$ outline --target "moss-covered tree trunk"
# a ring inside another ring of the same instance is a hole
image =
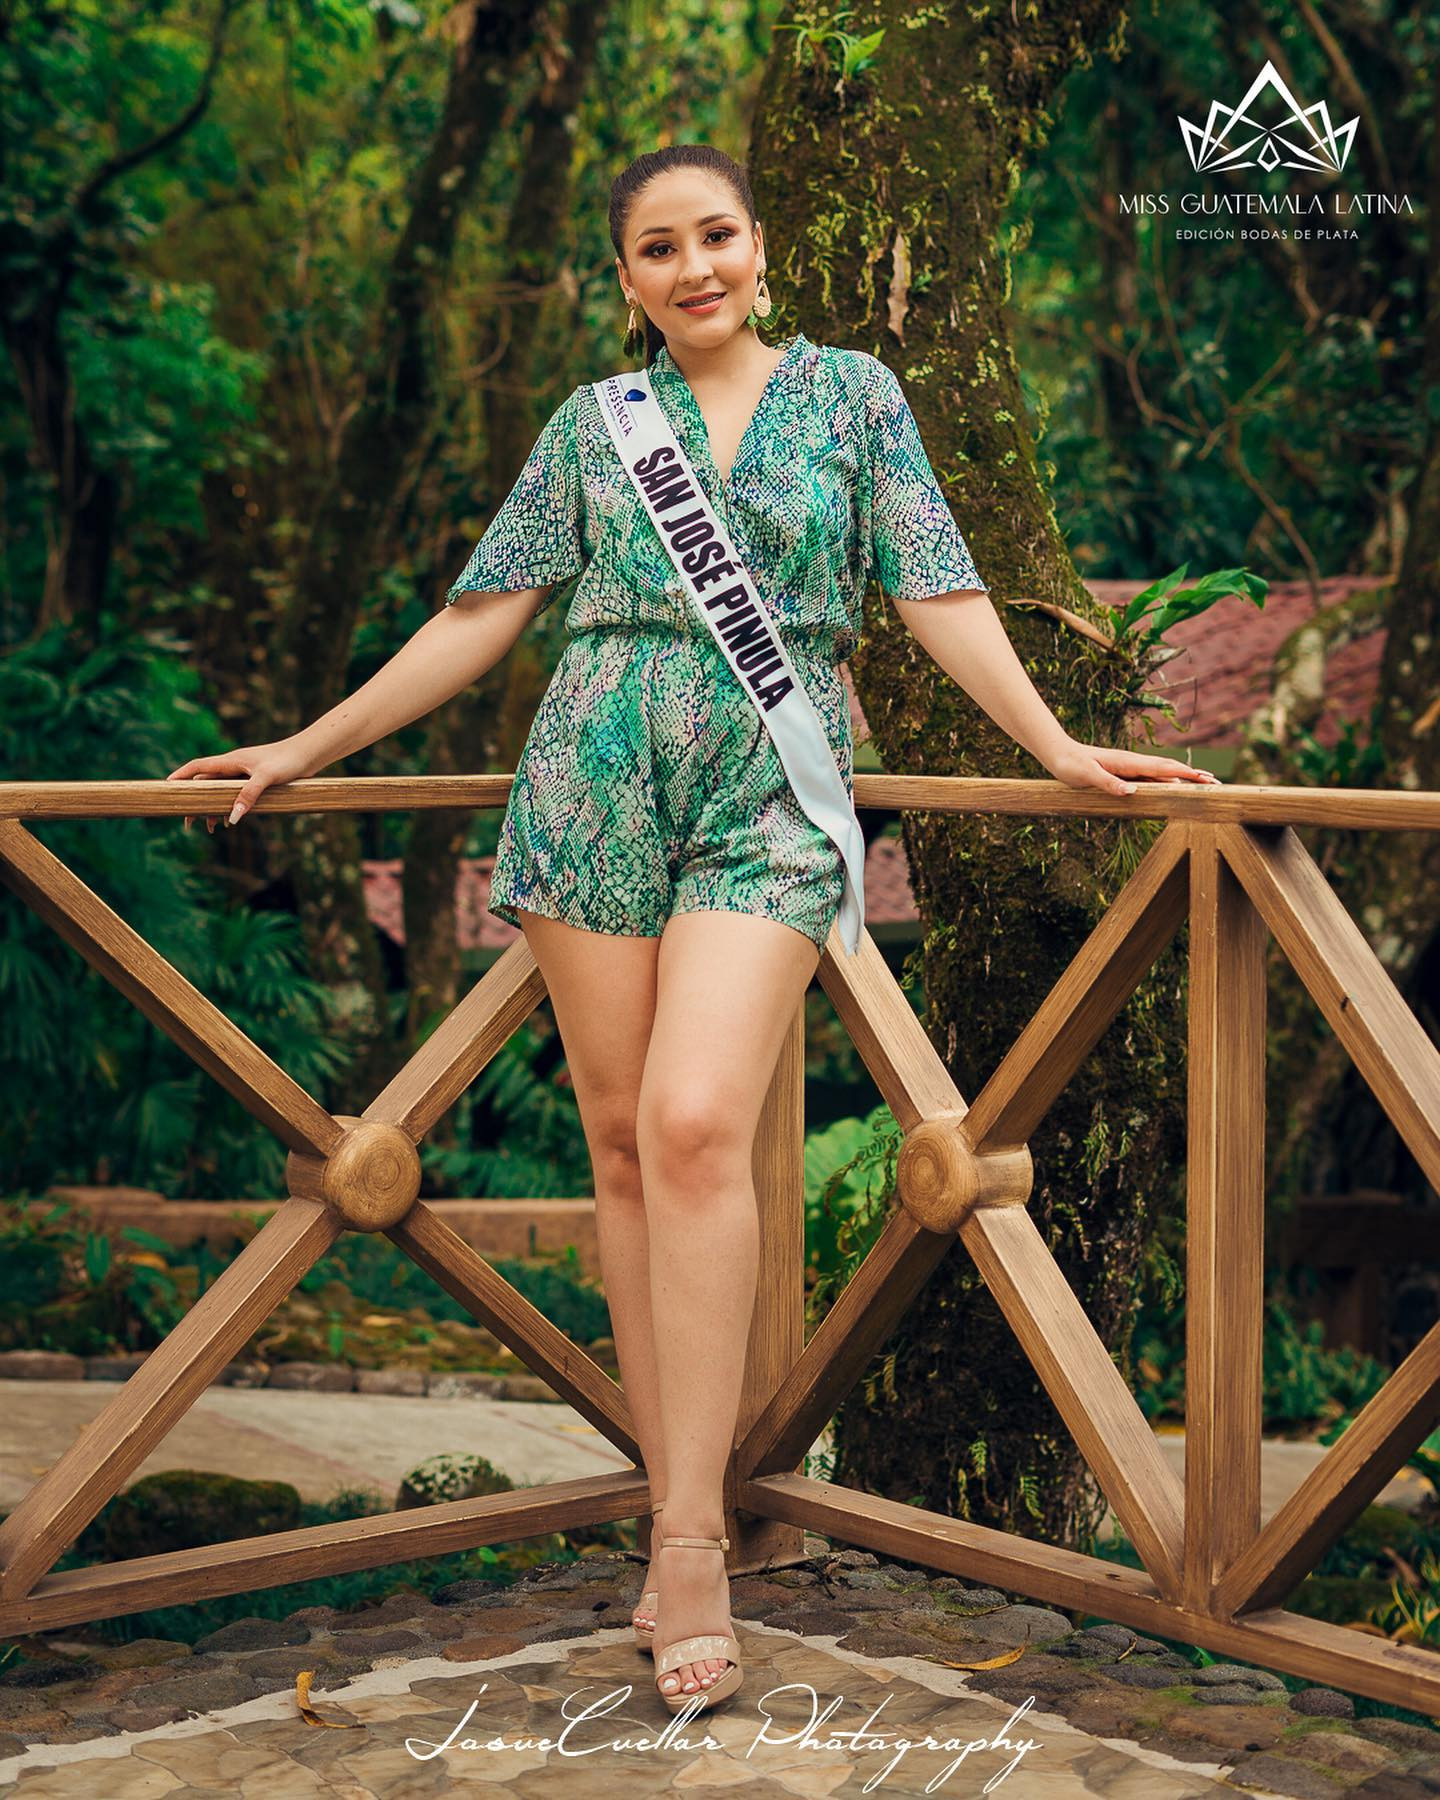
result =
[[[936,469],[1023,662],[1063,725],[1082,741],[1123,742],[1124,713],[1139,688],[1133,668],[1040,612],[1007,608],[1009,598],[1038,597],[1102,621],[1069,557],[1037,462],[1007,328],[1006,207],[1069,69],[1119,39],[1120,10],[1112,1],[918,10],[887,0],[845,21],[857,35],[885,27],[872,67],[837,87],[837,66],[817,66],[804,37],[781,33],[761,97],[751,158],[774,298],[814,338],[875,352],[902,378]],[[1061,1542],[1083,1542],[1100,1517],[1097,1492],[1067,1432],[958,1241],[836,1422],[836,1479],[880,1494]],[[926,935],[921,958],[928,1030],[965,1096],[972,1100],[1115,895],[1154,829],[1064,820],[911,815],[902,824]],[[1173,948],[1122,1013],[1035,1135],[1032,1215],[1103,1339],[1124,1360],[1140,1270],[1159,1214],[1174,1208],[1183,1185],[1185,1075],[1182,967]],[[893,772],[1043,777],[1044,771],[940,671],[873,591],[854,674],[885,768]]]

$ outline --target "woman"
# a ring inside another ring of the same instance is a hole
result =
[[[565,581],[582,573],[567,619],[570,637],[528,736],[502,825],[490,909],[522,928],[550,993],[593,1160],[600,1256],[622,1376],[657,1514],[665,1508],[635,1626],[656,1652],[658,1689],[671,1709],[715,1703],[740,1685],[724,1558],[722,1481],[734,1434],[756,1281],[759,1230],[750,1168],[754,1133],[784,1034],[814,974],[842,895],[843,858],[796,802],[765,724],[700,617],[608,436],[594,388],[577,387],[549,419],[515,485],[436,615],[356,694],[290,740],[185,763],[172,779],[247,774],[231,824],[272,784],[311,774],[435,708],[493,666]],[[896,377],[875,357],[793,338],[772,348],[752,327],[770,309],[763,242],[745,170],[717,149],[681,144],[641,157],[614,182],[609,217],[633,357],[643,314],[650,387],[763,597],[850,788],[854,765],[845,689],[838,670],[859,638],[861,595],[873,574],[932,657],[1056,777],[1076,786],[1131,793],[1134,778],[1213,780],[1165,758],[1073,742],[1050,713],[1015,656],[937,484]]]

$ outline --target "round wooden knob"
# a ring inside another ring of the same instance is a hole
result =
[[[287,1162],[290,1192],[323,1199],[350,1229],[379,1232],[399,1222],[410,1211],[418,1196],[421,1176],[419,1153],[413,1141],[395,1125],[340,1115],[336,1121],[348,1128],[333,1151],[323,1160],[292,1153]]]
[[[1033,1185],[1033,1163],[1027,1146],[977,1157],[965,1142],[959,1129],[963,1114],[945,1114],[922,1121],[907,1134],[898,1156],[896,1177],[899,1199],[912,1218],[926,1230],[942,1234],[957,1233],[976,1207],[1025,1204]]]

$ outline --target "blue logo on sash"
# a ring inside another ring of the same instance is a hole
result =
[[[646,392],[638,389],[632,389],[627,391],[624,397],[627,401],[634,402],[642,401],[647,398]]]

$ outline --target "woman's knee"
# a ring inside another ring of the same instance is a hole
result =
[[[597,1192],[610,1196],[642,1198],[641,1167],[633,1109],[628,1115],[622,1112],[608,1116],[586,1133]]]
[[[642,1169],[663,1182],[679,1174],[692,1182],[701,1171],[717,1177],[748,1169],[754,1135],[738,1126],[735,1112],[711,1094],[662,1090],[642,1094],[636,1121],[637,1149]]]

